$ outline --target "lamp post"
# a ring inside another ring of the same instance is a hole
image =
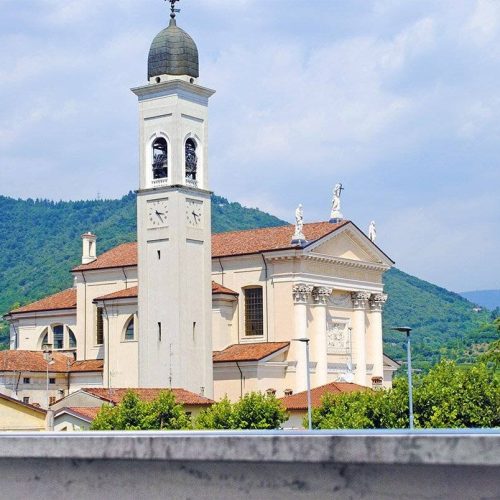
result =
[[[47,362],[46,373],[46,401],[47,411],[49,408],[49,400],[50,402],[49,395],[49,365],[50,365],[54,364],[54,360],[52,358],[52,344],[43,344],[42,347],[45,361]]]
[[[309,346],[310,338],[297,338],[291,340],[295,341],[305,343],[306,349],[306,368],[307,392],[308,414],[308,429],[312,431],[312,417],[311,390],[310,377],[310,373],[309,364],[310,366],[309,357]]]
[[[410,430],[413,430],[414,426],[413,406],[412,387],[412,379],[411,356],[411,346],[410,335],[412,328],[408,327],[396,327],[391,329],[406,334],[407,342],[407,365],[408,369],[409,403],[409,426]]]

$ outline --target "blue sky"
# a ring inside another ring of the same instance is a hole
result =
[[[343,181],[343,214],[365,230],[373,218],[377,223],[379,245],[393,257],[400,269],[456,291],[500,287],[500,159],[500,2],[493,0],[474,1],[378,0],[181,0],[178,24],[192,35],[200,50],[201,84],[218,90],[211,101],[210,162],[212,188],[218,194],[250,206],[256,206],[291,222],[296,204],[303,203],[306,222],[328,218],[332,185]],[[120,196],[137,187],[137,103],[129,88],[145,83],[147,54],[152,38],[168,23],[168,6],[159,0],[0,0],[0,194],[22,198],[81,199]]]

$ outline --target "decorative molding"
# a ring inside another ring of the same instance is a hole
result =
[[[387,301],[388,295],[384,293],[376,293],[371,295],[370,302],[370,309],[373,311],[377,312],[381,312],[383,309],[385,302]]]
[[[294,285],[292,291],[293,295],[293,299],[295,303],[307,303],[309,297],[314,289],[313,285],[301,283]]]
[[[361,291],[351,292],[351,296],[353,303],[354,310],[355,309],[365,309],[366,307],[371,294],[370,292]]]
[[[312,292],[313,298],[315,303],[321,305],[326,305],[328,302],[328,300],[332,293],[333,289],[328,287],[318,286],[320,287],[314,287],[314,288]]]

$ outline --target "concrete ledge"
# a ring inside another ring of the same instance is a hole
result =
[[[413,500],[479,498],[497,498],[500,490],[500,432],[379,432],[245,432],[77,433],[0,434],[0,496],[10,500],[70,498],[74,500],[195,499],[283,500],[332,498],[339,499],[399,500],[405,498]]]
[[[289,432],[280,431],[254,432],[89,432],[67,433],[3,433],[0,437],[0,458],[88,459],[99,460],[121,459],[175,461],[254,462],[349,464],[468,465],[500,466],[500,431],[425,431],[412,433],[403,431]]]

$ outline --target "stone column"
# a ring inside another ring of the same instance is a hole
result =
[[[353,310],[354,308],[353,316],[352,341],[354,354],[353,356],[356,369],[354,377],[354,383],[365,386],[367,385],[366,376],[366,347],[365,340],[366,324],[365,317],[368,300],[370,296],[370,292],[352,292]]]
[[[294,304],[294,322],[295,326],[294,333],[294,338],[309,338],[307,327],[307,308],[308,300],[313,289],[313,285],[303,284],[296,284],[292,288]],[[297,360],[295,392],[305,391],[307,386],[307,375],[306,348],[303,342],[293,342]]]
[[[387,294],[381,293],[372,294],[370,300],[370,327],[368,335],[367,343],[370,353],[370,357],[373,363],[372,379],[375,378],[383,378],[383,347],[382,324],[382,315],[383,307],[387,299]]]
[[[313,291],[313,298],[316,306],[315,317],[315,332],[311,347],[311,351],[313,358],[316,362],[315,386],[325,385],[328,381],[327,345],[327,308],[328,300],[332,292],[332,288],[322,287],[315,287]]]

